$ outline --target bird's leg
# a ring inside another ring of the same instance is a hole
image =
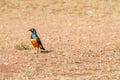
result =
[[[37,48],[35,48],[35,53],[34,51],[35,55],[37,52]]]
[[[37,53],[39,53],[39,48],[37,48]]]

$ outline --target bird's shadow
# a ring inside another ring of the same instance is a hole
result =
[[[44,50],[39,52],[43,53],[50,53],[54,51],[55,50]]]

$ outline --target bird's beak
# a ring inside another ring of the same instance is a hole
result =
[[[31,29],[27,30],[30,31],[31,31]]]

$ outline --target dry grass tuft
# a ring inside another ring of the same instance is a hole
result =
[[[21,43],[16,45],[15,48],[18,50],[26,50],[30,49],[28,45],[26,43],[22,42]]]

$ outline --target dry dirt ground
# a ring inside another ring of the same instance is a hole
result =
[[[86,2],[85,0],[46,0],[0,0],[0,58],[0,80],[120,80],[120,11],[119,0],[99,0],[101,1],[95,0]],[[31,33],[28,30],[33,27],[36,28],[37,32],[40,37],[45,48],[51,52],[45,53],[34,54],[34,49],[30,42],[30,37]],[[20,42],[24,42],[31,49],[27,50],[17,50],[15,46],[22,43]]]

